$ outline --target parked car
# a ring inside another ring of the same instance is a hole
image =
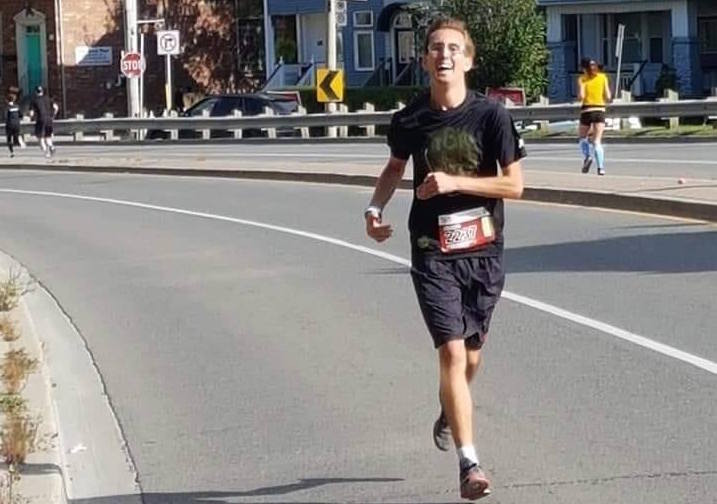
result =
[[[300,104],[300,95],[295,92],[267,92],[263,93],[208,95],[184,111],[180,117],[202,117],[207,111],[210,117],[219,117],[232,116],[235,110],[240,110],[243,116],[255,116],[264,113],[265,108],[272,109],[275,115],[287,115],[297,111]],[[267,136],[267,132],[260,129],[243,129],[243,138]],[[179,130],[179,138],[196,138],[201,137],[201,132],[193,130]],[[147,138],[169,138],[169,132],[162,130],[150,130],[147,134]],[[211,138],[228,137],[233,136],[232,131],[226,130],[211,130]],[[292,128],[277,128],[277,136],[296,136],[296,130]]]

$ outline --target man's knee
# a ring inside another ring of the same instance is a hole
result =
[[[450,340],[440,346],[438,350],[440,363],[442,368],[447,369],[453,367],[461,367],[465,368],[467,361],[467,350],[463,339],[453,339],[455,340]]]

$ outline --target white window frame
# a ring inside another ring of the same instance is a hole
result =
[[[374,24],[374,20],[373,11],[369,10],[363,10],[359,11],[354,11],[352,15],[353,25],[354,28],[372,28]],[[370,18],[370,22],[361,24],[357,23],[357,15],[369,14]]]
[[[355,30],[353,33],[353,46],[354,66],[354,70],[359,71],[373,71],[375,68],[375,43],[374,34],[373,30]],[[367,35],[370,36],[371,42],[371,67],[359,67],[359,49],[358,38],[363,35]]]

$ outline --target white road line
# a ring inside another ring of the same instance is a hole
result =
[[[191,216],[251,226],[315,240],[375,256],[410,268],[411,262],[405,258],[342,240],[318,234],[270,224],[209,213],[192,211],[173,207],[162,206],[123,200],[54,192],[21,190],[16,189],[0,188],[0,193],[18,194],[36,196],[55,197],[112,204]],[[606,323],[524,296],[505,291],[501,295],[507,299],[604,333],[694,366],[713,374],[717,375],[717,363]]]

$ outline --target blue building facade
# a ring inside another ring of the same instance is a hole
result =
[[[579,61],[583,58],[593,58],[603,63],[614,84],[618,68],[616,42],[618,26],[625,25],[625,35],[623,44],[620,89],[629,89],[635,96],[653,97],[666,87],[674,87],[683,97],[699,97],[710,93],[717,84],[717,1],[707,0],[537,0],[538,5],[545,9],[547,20],[547,40],[550,53],[549,72],[549,97],[554,101],[570,101],[575,99]]]
[[[349,0],[343,3],[342,26],[337,26],[337,52],[338,66],[344,69],[347,86],[358,87],[371,82],[393,82],[416,57],[414,38],[409,16],[399,8],[409,2],[402,1],[372,0]],[[280,65],[297,67],[295,73],[281,82],[285,85],[291,85],[312,63],[318,67],[326,65],[327,27],[326,0],[265,0],[265,18],[264,23],[266,68],[267,78],[271,77]],[[385,73],[378,79],[377,74]]]

